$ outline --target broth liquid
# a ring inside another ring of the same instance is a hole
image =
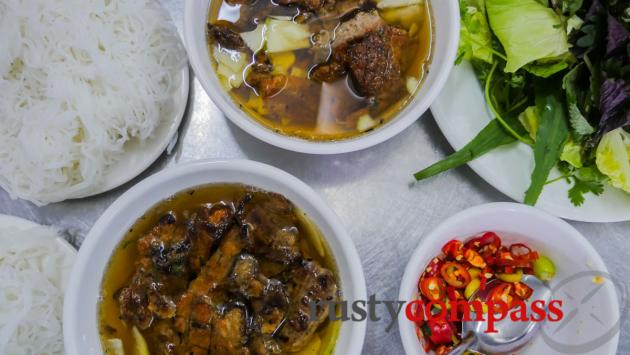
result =
[[[116,297],[119,290],[129,284],[135,271],[135,261],[140,257],[136,245],[137,240],[146,234],[167,213],[173,213],[179,218],[188,216],[190,211],[198,207],[223,201],[227,203],[232,202],[236,203],[247,191],[251,191],[252,187],[236,184],[212,184],[191,189],[181,192],[168,199],[157,204],[136,221],[115,249],[104,274],[101,289],[101,294],[98,306],[99,333],[103,344],[107,339],[117,338],[121,339],[124,346],[125,354],[134,354],[135,343],[131,330],[131,326],[120,319],[120,305]],[[310,221],[307,215],[296,207],[295,212],[298,217],[298,226],[301,238],[300,245],[304,257],[313,259],[338,276],[336,263],[332,253],[321,233]],[[327,321],[316,331],[321,343],[317,353],[303,352],[303,354],[324,354],[328,350],[334,349],[340,326],[339,321],[334,322]],[[316,247],[310,242],[311,238],[318,241],[319,247],[324,249],[324,256],[321,256]],[[157,352],[148,344],[152,354]],[[340,290],[344,286],[337,280]]]
[[[261,113],[260,107],[265,99],[258,98],[256,91],[245,83],[239,87],[228,91],[231,97],[249,116],[268,128],[283,135],[294,136],[309,140],[324,141],[331,141],[351,138],[362,134],[355,125],[348,126],[347,116],[369,106],[368,100],[358,95],[352,88],[351,77],[347,76],[333,83],[315,83],[319,87],[307,91],[297,100],[293,98],[286,100],[286,105],[310,106],[317,105],[318,109],[314,112],[287,117],[279,117],[275,115]],[[388,106],[373,119],[377,121],[377,125],[367,131],[387,123],[399,113],[420,89],[428,71],[432,54],[433,28],[430,4],[426,0],[421,3],[421,16],[415,24],[417,33],[410,39],[417,50],[404,52],[410,64],[404,75],[405,78],[414,77],[418,83],[410,92],[406,91],[402,97]],[[220,20],[236,23],[240,17],[240,6],[251,6],[255,8],[250,12],[256,14],[261,12],[266,0],[256,0],[252,5],[231,5],[223,1],[212,1],[207,22],[214,23]],[[308,49],[294,50],[295,62],[292,68],[296,68],[302,73],[308,73],[312,67],[312,59]],[[272,11],[273,16],[286,16],[294,18],[300,14],[300,10],[294,7],[275,6]],[[335,114],[330,104],[323,104],[320,95],[336,96],[331,102],[343,102],[346,106]],[[324,27],[333,31],[341,22],[326,20]],[[215,66],[217,65],[212,55],[213,45],[209,40],[209,54]],[[255,23],[263,23],[266,18],[256,18]],[[274,100],[282,100],[282,90]],[[322,86],[334,87],[323,92]],[[244,27],[240,31],[250,31],[254,29]],[[387,24],[396,25],[387,21],[387,16],[382,16]],[[390,10],[378,10],[381,15]],[[245,71],[242,76],[247,76]]]

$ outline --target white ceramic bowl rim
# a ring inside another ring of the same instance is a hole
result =
[[[498,213],[508,211],[517,213],[521,216],[539,224],[548,226],[561,231],[575,249],[583,249],[590,258],[590,269],[608,275],[608,269],[598,253],[583,235],[567,222],[533,207],[521,204],[508,202],[499,202],[480,205],[464,210],[448,218],[421,239],[419,244],[412,254],[404,272],[399,292],[399,299],[403,301],[410,301],[410,295],[417,293],[417,282],[421,272],[430,259],[423,258],[426,254],[426,246],[440,245],[434,250],[429,252],[431,256],[438,255],[440,246],[449,240],[443,234],[454,226],[461,225],[467,221],[490,216],[494,216]],[[419,341],[416,335],[415,325],[405,317],[404,312],[401,312],[398,319],[399,332],[406,354],[415,355]],[[613,312],[619,319],[619,306],[617,296],[614,292],[605,294]],[[618,343],[619,333],[606,344],[614,344],[615,350]],[[465,236],[450,236],[460,238]],[[480,229],[477,233],[484,231]]]
[[[299,207],[310,215],[324,234],[335,256],[339,270],[344,298],[351,302],[357,299],[367,299],[367,293],[364,275],[359,256],[353,243],[338,217],[310,187],[295,177],[281,170],[261,163],[245,160],[229,160],[215,161],[205,160],[180,165],[160,172],[142,181],[126,192],[107,209],[95,224],[89,233],[79,252],[66,293],[64,302],[63,319],[64,340],[66,352],[71,355],[102,354],[96,319],[96,307],[100,284],[104,270],[114,248],[124,236],[126,230],[147,210],[157,203],[177,192],[197,186],[215,183],[242,183],[274,191],[266,186],[260,186],[251,180],[260,180],[262,184],[277,186],[276,191],[283,194]],[[341,327],[336,350],[336,354],[360,354],[363,344],[367,325],[366,322],[344,322]],[[201,179],[200,174],[208,180],[183,187],[169,187],[164,185],[185,184],[182,180],[187,177],[191,180]],[[232,176],[233,180],[213,178],[213,173],[218,176]],[[121,231],[120,235],[112,235],[111,226],[114,230]],[[115,222],[122,219],[125,225],[115,226]],[[103,243],[107,243],[107,248],[101,249]]]
[[[185,4],[184,23],[184,35],[185,43],[194,72],[211,99],[232,122],[251,135],[263,141],[281,148],[298,152],[314,154],[333,154],[350,152],[368,148],[389,139],[404,130],[423,115],[443,88],[453,67],[457,52],[460,28],[459,15],[459,6],[457,0],[433,0],[432,4],[434,21],[433,58],[429,72],[420,90],[410,102],[389,122],[371,132],[350,139],[328,142],[310,141],[277,133],[256,122],[237,106],[221,86],[211,65],[205,38],[205,25],[207,21],[207,10],[211,0],[187,0]]]

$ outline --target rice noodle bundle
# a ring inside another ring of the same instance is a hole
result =
[[[65,251],[56,240],[57,233],[50,228],[39,226],[24,230],[19,230],[0,226],[0,305],[0,354],[15,355],[64,354],[62,327],[63,290],[65,285],[64,273],[70,268],[74,258]]]
[[[169,17],[156,1],[146,0],[0,0],[0,29],[3,39],[0,43],[0,186],[9,192],[12,198],[23,198],[40,205],[59,201],[88,192],[99,185],[107,169],[118,161],[125,152],[125,144],[133,139],[148,140],[163,118],[171,115],[173,95],[181,86],[181,70],[186,64],[186,55],[176,30]]]

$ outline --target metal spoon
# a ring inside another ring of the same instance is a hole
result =
[[[462,321],[462,334],[465,335],[462,343],[450,352],[451,355],[461,355],[467,350],[472,350],[479,351],[490,354],[503,354],[512,353],[526,346],[533,338],[537,333],[542,322],[535,322],[531,321],[521,322],[515,322],[511,320],[508,312],[508,316],[503,320],[495,322],[496,333],[485,333],[487,326],[487,321]],[[542,300],[547,304],[552,296],[551,291],[542,281],[532,275],[523,275],[521,281],[533,289],[533,293],[526,303],[527,306],[526,313],[529,320],[531,316],[530,302],[537,300]],[[477,299],[483,302],[487,300],[492,290],[502,283],[497,280],[490,281],[483,291],[479,290],[470,299]],[[471,319],[476,319],[474,312],[471,312]]]

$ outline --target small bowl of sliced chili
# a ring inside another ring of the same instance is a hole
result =
[[[479,206],[463,211],[448,219],[422,239],[421,243],[412,255],[402,280],[399,299],[408,302],[419,300],[434,314],[441,311],[440,303],[446,307],[446,319],[430,320],[409,319],[405,311],[399,314],[399,329],[406,354],[448,354],[462,339],[461,318],[464,311],[460,306],[449,307],[459,301],[474,301],[476,293],[488,289],[488,301],[507,305],[508,313],[523,305],[529,306],[533,300],[532,290],[522,279],[525,274],[533,275],[546,282],[553,292],[552,300],[562,300],[561,309],[565,315],[577,308],[581,321],[569,319],[563,327],[558,326],[561,322],[543,322],[542,335],[537,337],[519,354],[557,353],[577,344],[576,337],[584,341],[582,349],[593,346],[596,354],[615,354],[618,341],[618,335],[608,336],[605,330],[614,328],[620,317],[614,281],[605,277],[595,277],[597,273],[608,275],[606,267],[601,258],[584,237],[567,223],[529,206],[512,203],[495,203]],[[600,288],[588,301],[588,306],[579,303],[595,288]],[[602,323],[594,322],[588,313],[595,313]],[[457,318],[451,318],[451,313],[457,314]]]

